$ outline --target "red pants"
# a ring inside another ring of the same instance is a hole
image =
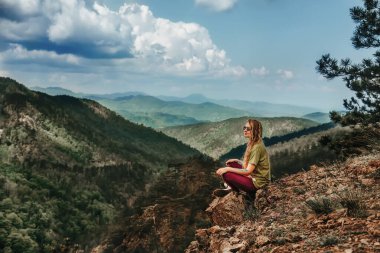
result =
[[[251,197],[255,197],[256,190],[257,190],[253,184],[252,179],[252,178],[238,174],[231,172],[227,172],[222,175],[222,176],[224,180],[232,189],[233,190],[239,192],[239,190],[243,190],[245,192]]]

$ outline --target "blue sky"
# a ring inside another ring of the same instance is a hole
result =
[[[371,56],[370,51],[353,49],[350,39],[355,26],[349,15],[349,8],[363,4],[358,0],[168,0],[56,0],[0,0],[0,75],[9,76],[29,86],[56,86],[87,93],[107,93],[129,91],[140,91],[153,95],[185,96],[194,93],[199,93],[215,99],[239,99],[308,106],[319,108],[324,111],[342,108],[342,100],[352,95],[341,80],[327,81],[315,72],[316,61],[322,54],[330,53],[338,59],[349,57],[355,61]]]

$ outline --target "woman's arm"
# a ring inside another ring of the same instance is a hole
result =
[[[251,174],[254,170],[255,166],[254,164],[248,164],[248,168],[238,169],[230,167],[225,167],[218,169],[216,173],[219,175],[222,175],[227,172],[231,172],[242,175],[247,176]]]

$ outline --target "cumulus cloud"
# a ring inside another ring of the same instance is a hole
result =
[[[280,76],[281,78],[286,80],[293,79],[294,77],[294,73],[292,71],[288,70],[279,69],[277,72]]]
[[[11,15],[0,17],[0,26],[4,29],[0,30],[0,39],[13,46],[5,53],[8,60],[13,55],[20,60],[20,55],[35,57],[41,57],[45,56],[50,59],[56,58],[60,60],[69,61],[70,57],[93,59],[132,59],[138,62],[153,66],[153,70],[165,71],[173,74],[228,73],[232,75],[240,75],[245,71],[238,67],[231,66],[225,51],[218,48],[211,39],[207,29],[196,23],[174,22],[167,19],[155,17],[148,6],[136,4],[125,4],[116,11],[111,10],[105,6],[95,2],[89,7],[84,0],[59,0],[55,1],[45,0],[0,0],[0,7],[5,7]],[[236,1],[220,1],[220,5],[230,9]]]
[[[233,8],[235,4],[236,4],[238,0],[195,0],[195,2],[197,5],[206,7],[214,11],[219,12],[225,11]]]
[[[1,17],[5,17],[9,19],[17,20],[21,20],[38,14],[40,9],[40,0],[1,0],[0,3],[0,11]]]
[[[0,53],[0,60],[6,63],[31,62],[35,64],[48,65],[46,66],[57,65],[79,65],[80,61],[80,58],[74,55],[70,54],[58,54],[52,51],[40,50],[28,50],[20,45],[16,44],[11,44],[7,50]]]
[[[254,68],[251,70],[251,74],[255,76],[259,76],[261,77],[266,76],[270,73],[268,69],[267,69],[263,66],[259,68]]]

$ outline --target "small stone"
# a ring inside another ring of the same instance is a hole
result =
[[[368,178],[363,178],[362,180],[361,178],[361,183],[366,186],[371,186],[375,184],[375,180],[371,178],[367,179]]]
[[[298,244],[294,244],[291,246],[295,249],[301,246]]]
[[[370,234],[374,236],[380,237],[380,229],[371,228],[368,230],[369,234]]]
[[[196,230],[196,237],[207,237],[207,233],[206,229],[200,229]]]
[[[200,245],[199,244],[197,241],[192,241],[186,250],[185,253],[196,253],[200,251],[198,249]]]
[[[246,248],[246,245],[243,243],[238,243],[240,244],[233,245],[230,250],[230,252],[238,252],[236,251],[241,250]]]
[[[220,226],[216,225],[208,229],[208,233],[209,232],[212,234],[217,233],[221,230]]]
[[[231,237],[229,240],[230,243],[232,244],[236,244],[240,242],[240,239],[235,237]]]
[[[329,214],[328,217],[331,219],[338,219],[344,216],[346,216],[347,212],[347,209],[345,208],[341,208],[343,209],[339,209]]]
[[[351,249],[345,249],[344,253],[352,253],[354,251]]]
[[[260,247],[268,243],[270,240],[267,236],[258,236],[256,239],[256,245],[258,245]]]

